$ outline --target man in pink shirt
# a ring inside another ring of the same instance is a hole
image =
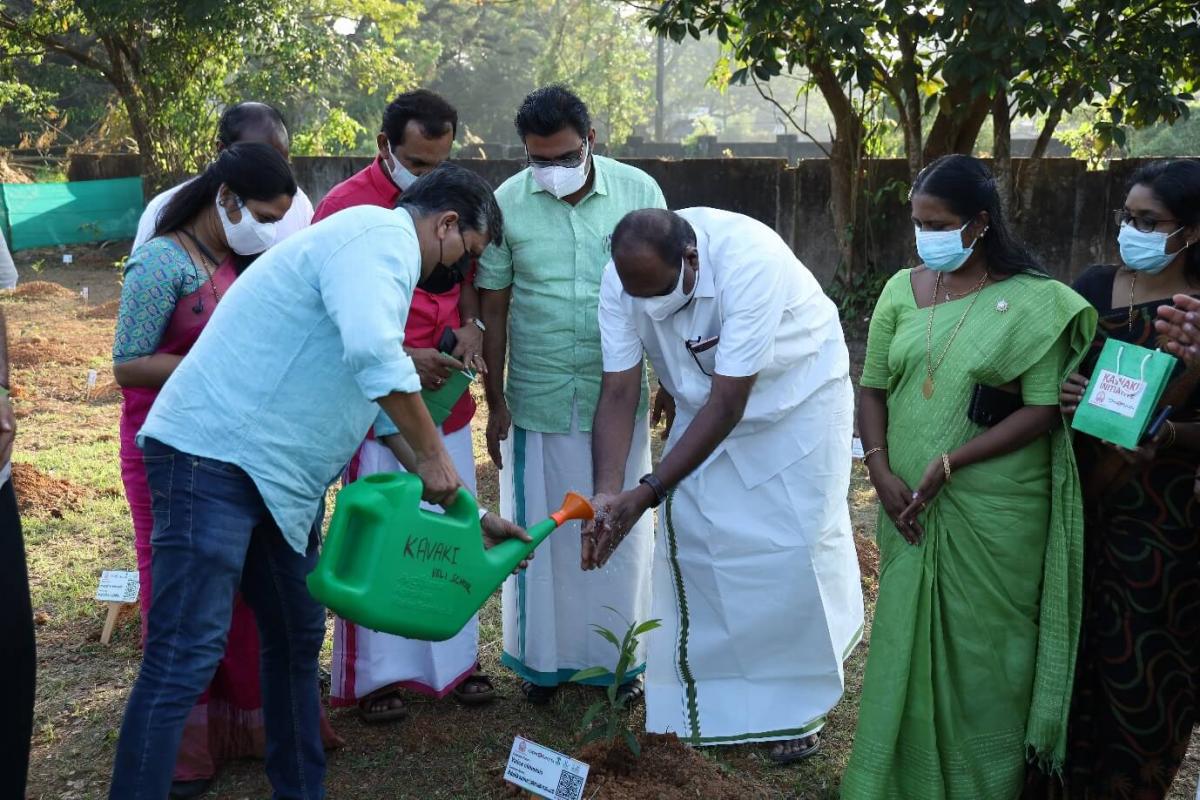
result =
[[[453,639],[438,643],[422,642],[373,631],[338,618],[335,628],[332,703],[343,706],[358,704],[365,721],[380,722],[401,718],[405,712],[400,694],[403,688],[439,698],[451,693],[463,703],[478,704],[495,699],[491,680],[477,669],[477,617]],[[399,95],[386,109],[378,139],[379,152],[372,164],[331,189],[316,208],[313,223],[349,207],[365,204],[393,208],[406,188],[449,156],[457,127],[457,110],[434,92],[417,90]],[[446,265],[429,276],[415,291],[405,330],[405,350],[415,363],[424,389],[439,389],[454,370],[483,371],[482,324],[478,322],[478,296],[471,279],[473,264]],[[470,392],[464,393],[441,426],[444,441],[468,490],[475,493],[475,470],[470,425],[476,406]],[[402,469],[392,449],[394,429],[384,420],[363,444],[347,471],[346,481],[353,481],[372,473]],[[438,351],[438,344],[448,328],[457,340],[451,355]]]

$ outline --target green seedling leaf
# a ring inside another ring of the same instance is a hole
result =
[[[598,666],[581,670],[573,674],[568,681],[573,682],[579,682],[603,677],[609,675],[609,671],[605,668]]]
[[[625,741],[627,745],[636,758],[640,758],[641,752],[639,743],[635,734],[627,728],[624,732]]]
[[[636,627],[633,632],[635,636],[640,636],[650,631],[661,628],[662,624],[660,619],[653,619],[645,622]]]
[[[621,649],[621,644],[615,634],[606,628],[598,625],[592,625],[595,632],[603,637],[619,650]]]
[[[602,700],[591,705],[585,713],[580,726],[581,731],[585,732],[591,729],[597,716],[605,707],[606,703]]]

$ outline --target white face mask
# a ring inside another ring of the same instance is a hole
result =
[[[566,197],[580,190],[586,182],[588,175],[590,145],[585,142],[582,161],[578,166],[569,168],[560,166],[532,166],[533,176],[538,185],[559,199]]]
[[[664,321],[687,305],[695,291],[696,286],[694,281],[691,293],[685,291],[684,286],[687,269],[686,262],[682,262],[679,279],[674,289],[668,294],[659,296],[638,298],[642,310],[656,322]]]
[[[418,178],[418,177],[406,168],[394,154],[391,143],[389,141],[388,165],[389,173],[392,180],[401,191],[407,191]]]
[[[276,240],[276,222],[265,223],[256,220],[240,198],[233,194],[241,211],[241,220],[237,223],[232,223],[222,202],[220,189],[217,194],[216,203],[217,211],[230,249],[237,254],[246,256],[259,254],[267,250]],[[231,195],[233,190],[228,190]]]

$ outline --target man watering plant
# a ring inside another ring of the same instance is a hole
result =
[[[652,508],[659,508],[653,582],[654,616],[662,619],[664,631],[650,636],[646,685],[647,727],[652,732],[672,731],[695,746],[771,741],[770,758],[783,764],[816,753],[824,718],[843,692],[843,660],[862,635],[863,605],[847,502],[850,471],[853,403],[847,351],[835,306],[775,232],[746,216],[698,207],[676,213],[650,209],[628,214],[614,230],[611,263],[602,279],[599,312],[605,372],[592,437],[597,522],[584,526],[582,544],[585,569],[605,565],[633,525]],[[644,353],[676,403],[676,417],[663,459],[634,489],[622,491]]]
[[[185,718],[214,672],[225,646],[234,595],[238,589],[255,614],[262,643],[262,685],[267,771],[277,797],[316,799],[323,797],[325,762],[318,725],[317,660],[325,633],[325,611],[309,594],[304,580],[316,563],[322,499],[383,408],[407,442],[405,466],[423,479],[426,500],[444,504],[462,483],[420,396],[420,381],[410,357],[403,351],[405,323],[415,286],[439,268],[478,253],[501,233],[502,217],[489,186],[476,174],[445,164],[413,184],[396,209],[350,208],[272,248],[225,293],[200,338],[164,385],[139,435],[153,504],[153,593],[141,672],[129,698],[116,756],[110,797],[160,799],[167,795]],[[490,515],[484,521],[485,541],[524,536],[522,531]]]

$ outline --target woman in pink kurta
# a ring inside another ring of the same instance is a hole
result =
[[[203,175],[183,187],[163,211],[154,237],[134,250],[126,265],[114,344],[114,373],[122,386],[121,471],[133,523],[138,564],[143,641],[152,593],[152,534],[154,523],[142,455],[135,439],[161,388],[181,358],[187,354],[251,255],[268,245],[275,221],[286,212],[296,187],[285,161],[266,145],[237,144],[228,149]],[[265,743],[259,682],[258,634],[253,613],[240,599],[236,601],[225,654],[209,686],[189,715],[175,769],[173,797],[194,796],[205,789],[222,761],[263,754]],[[323,719],[326,746],[341,743]]]

